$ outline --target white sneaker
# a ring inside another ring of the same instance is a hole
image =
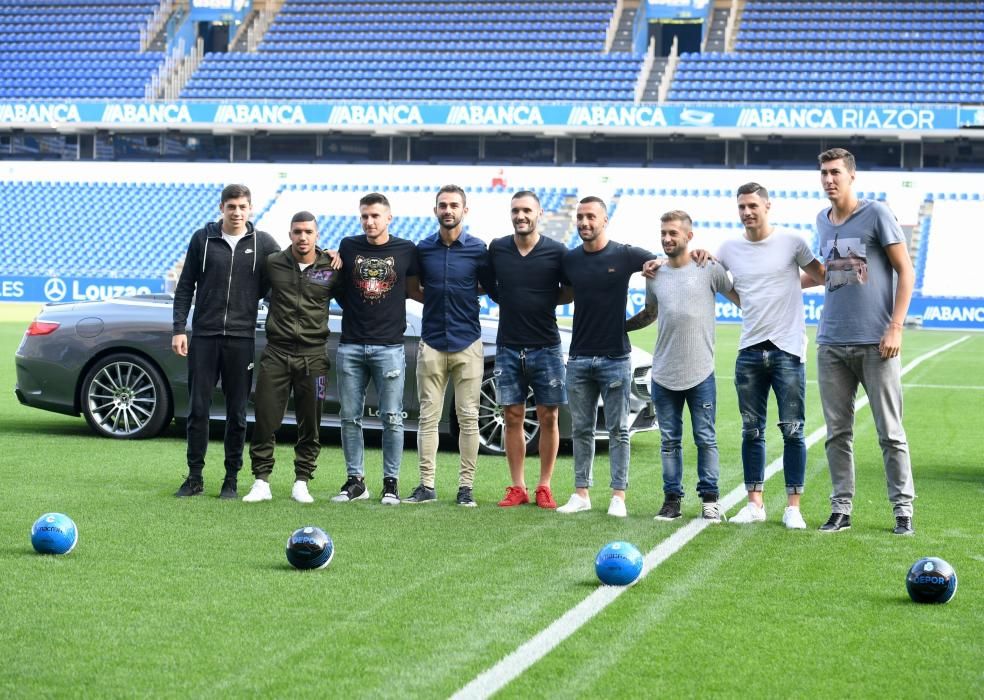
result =
[[[764,522],[766,519],[766,513],[764,506],[760,506],[749,501],[743,508],[730,519],[732,523],[747,524],[758,522]]]
[[[291,495],[292,499],[300,503],[313,503],[314,501],[308,490],[307,481],[296,480],[293,485]]]
[[[608,516],[623,518],[627,517],[627,510],[623,498],[617,496],[612,496],[608,510]]]
[[[272,495],[269,483],[260,479],[256,479],[247,495],[242,498],[243,502],[252,503],[272,500]]]
[[[783,524],[789,529],[806,529],[807,526],[802,516],[799,508],[795,506],[788,506],[785,510],[782,519]]]
[[[567,504],[556,509],[556,512],[564,514],[569,514],[591,510],[590,498],[583,498],[576,493],[571,495],[571,496]]]

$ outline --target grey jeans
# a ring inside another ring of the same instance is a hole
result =
[[[868,397],[883,457],[889,500],[896,516],[912,516],[912,502],[915,497],[908,447],[902,421],[901,363],[899,357],[882,360],[877,345],[818,345],[818,369],[820,396],[827,428],[826,455],[832,483],[831,508],[833,513],[851,514],[855,488],[855,469],[853,451],[855,400],[859,383],[864,387]]]

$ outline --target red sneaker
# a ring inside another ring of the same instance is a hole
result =
[[[535,491],[535,499],[538,507],[546,509],[556,509],[557,505],[552,496],[550,487],[546,486],[538,486]]]
[[[528,491],[524,487],[510,486],[507,487],[505,497],[497,504],[501,507],[513,507],[529,503]]]

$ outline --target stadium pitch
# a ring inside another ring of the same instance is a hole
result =
[[[152,442],[112,442],[90,435],[83,421],[20,407],[9,390],[0,405],[3,509],[0,513],[0,568],[4,573],[1,691],[5,697],[147,696],[450,697],[595,593],[594,555],[607,540],[628,540],[647,553],[685,532],[696,514],[694,451],[686,448],[684,520],[666,524],[651,520],[661,502],[658,434],[634,437],[627,520],[608,519],[600,505],[607,490],[607,453],[598,451],[595,512],[567,518],[530,507],[505,510],[494,507],[508,479],[504,459],[481,457],[476,482],[477,510],[454,507],[455,454],[443,452],[438,467],[438,504],[387,508],[375,502],[340,505],[327,502],[344,478],[340,445],[329,433],[312,489],[314,506],[290,502],[291,452],[278,447],[273,502],[250,506],[215,499],[221,472],[213,442],[204,497],[187,501],[170,496],[183,474],[184,440],[177,427]],[[918,690],[946,697],[979,697],[984,689],[980,660],[984,635],[980,504],[984,480],[979,454],[980,416],[984,414],[984,336],[976,335],[925,360],[905,375],[905,415],[916,484],[915,538],[893,537],[877,440],[868,409],[859,410],[856,437],[858,488],[853,530],[830,536],[815,531],[828,514],[829,483],[821,441],[810,448],[803,511],[810,530],[789,533],[778,521],[784,496],[779,478],[767,482],[769,521],[759,526],[720,525],[705,530],[501,688],[502,697],[903,696]],[[740,486],[740,422],[731,381],[738,327],[718,327],[718,432],[724,493]],[[948,606],[917,606],[907,599],[904,576],[912,562],[925,554],[945,557],[961,575],[960,591]],[[325,571],[297,572],[283,559],[284,542],[294,529],[309,522],[328,530],[336,544],[335,559]],[[75,552],[58,558],[35,555],[28,539],[32,521],[47,510],[71,514],[82,534]],[[961,338],[961,334],[905,331],[903,365]],[[808,375],[807,434],[822,426],[812,349]],[[573,485],[569,450],[559,458],[553,489],[563,499]],[[0,322],[0,347],[11,358],[26,323]],[[367,453],[367,476],[375,495],[381,478],[379,449]],[[417,460],[408,443],[401,482],[404,491],[414,484]],[[769,461],[781,452],[778,429],[769,429]],[[633,335],[634,345],[651,349],[653,328]],[[13,387],[13,362],[0,367],[0,383]]]

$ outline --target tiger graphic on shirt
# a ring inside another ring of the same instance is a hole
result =
[[[364,301],[368,303],[377,303],[389,294],[397,280],[394,257],[378,258],[359,255],[355,259],[355,268],[353,274],[353,280]]]

